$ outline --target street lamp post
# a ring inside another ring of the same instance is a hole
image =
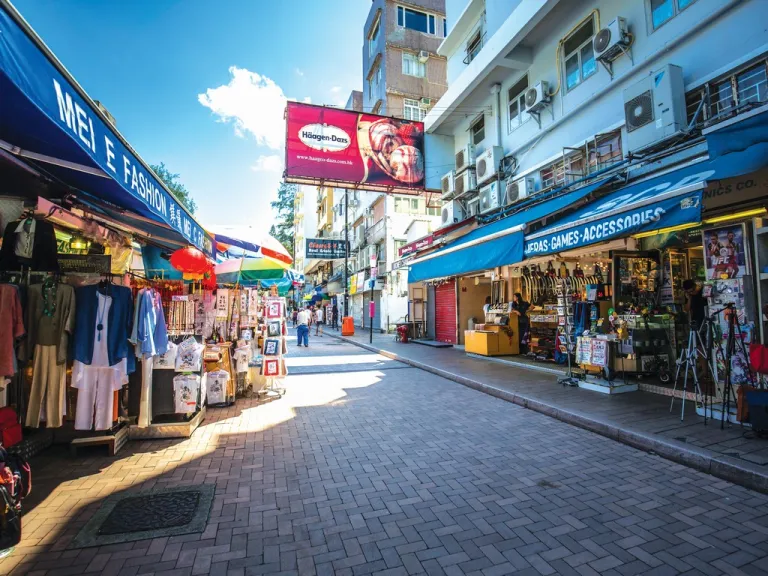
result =
[[[344,271],[344,285],[345,289],[344,298],[344,316],[349,317],[348,304],[349,293],[348,278],[348,268],[349,246],[349,232],[348,207],[349,205],[348,200],[349,190],[346,190],[344,197],[345,237],[345,248]]]

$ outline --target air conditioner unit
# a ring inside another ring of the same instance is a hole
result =
[[[423,108],[428,108],[432,103],[431,98],[423,97],[420,100],[420,107]]]
[[[455,171],[451,170],[450,172],[445,175],[441,178],[441,187],[442,191],[441,200],[449,200],[454,196],[455,192]]]
[[[470,167],[475,165],[475,148],[473,144],[468,144],[455,154],[455,170],[457,174]]]
[[[420,52],[419,50],[418,58],[419,62],[423,63],[427,62],[430,56],[429,52],[425,50],[421,50]]]
[[[534,191],[535,182],[532,176],[516,179],[508,178],[505,184],[504,203],[506,205],[510,205],[533,195]]]
[[[682,68],[674,65],[668,65],[623,91],[627,137],[627,147],[630,152],[636,153],[678,135],[685,129],[687,124],[685,94]]]
[[[493,182],[480,190],[478,196],[479,200],[479,213],[482,214],[496,209],[500,207],[499,182]]]
[[[623,53],[624,49],[630,42],[630,38],[625,18],[618,17],[612,21],[604,28],[599,31],[595,36],[593,40],[593,48],[596,57],[603,60],[609,61],[613,60]]]
[[[476,179],[476,175],[474,170],[466,170],[455,177],[454,184],[454,195],[461,195],[470,191],[476,190],[477,186]]]
[[[540,81],[534,87],[527,89],[525,97],[526,111],[529,113],[537,113],[549,104],[551,99],[549,89],[549,83],[545,81]]]
[[[465,217],[464,211],[461,205],[458,201],[449,201],[443,205],[441,216],[441,227],[447,226],[456,223],[463,221]]]
[[[480,198],[476,197],[471,199],[467,201],[467,217],[471,217],[475,216],[479,214],[479,210]]]
[[[503,148],[499,146],[492,146],[487,149],[476,158],[476,174],[477,184],[479,185],[497,176],[503,156]]]

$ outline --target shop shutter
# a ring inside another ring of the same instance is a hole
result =
[[[437,341],[456,344],[456,302],[455,279],[435,287],[435,332]]]

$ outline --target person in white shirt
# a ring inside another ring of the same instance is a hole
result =
[[[309,337],[309,326],[311,317],[309,312],[306,308],[302,308],[297,315],[297,330],[298,346],[302,346],[302,342],[306,348],[308,347]]]
[[[324,318],[323,308],[320,304],[316,310],[315,314],[316,326],[316,336],[322,336],[322,325]]]

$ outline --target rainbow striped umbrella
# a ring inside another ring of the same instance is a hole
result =
[[[259,256],[229,259],[215,266],[215,271],[218,282],[224,284],[254,285],[263,280],[277,280],[283,278],[286,272],[290,267],[290,263],[263,255]]]

